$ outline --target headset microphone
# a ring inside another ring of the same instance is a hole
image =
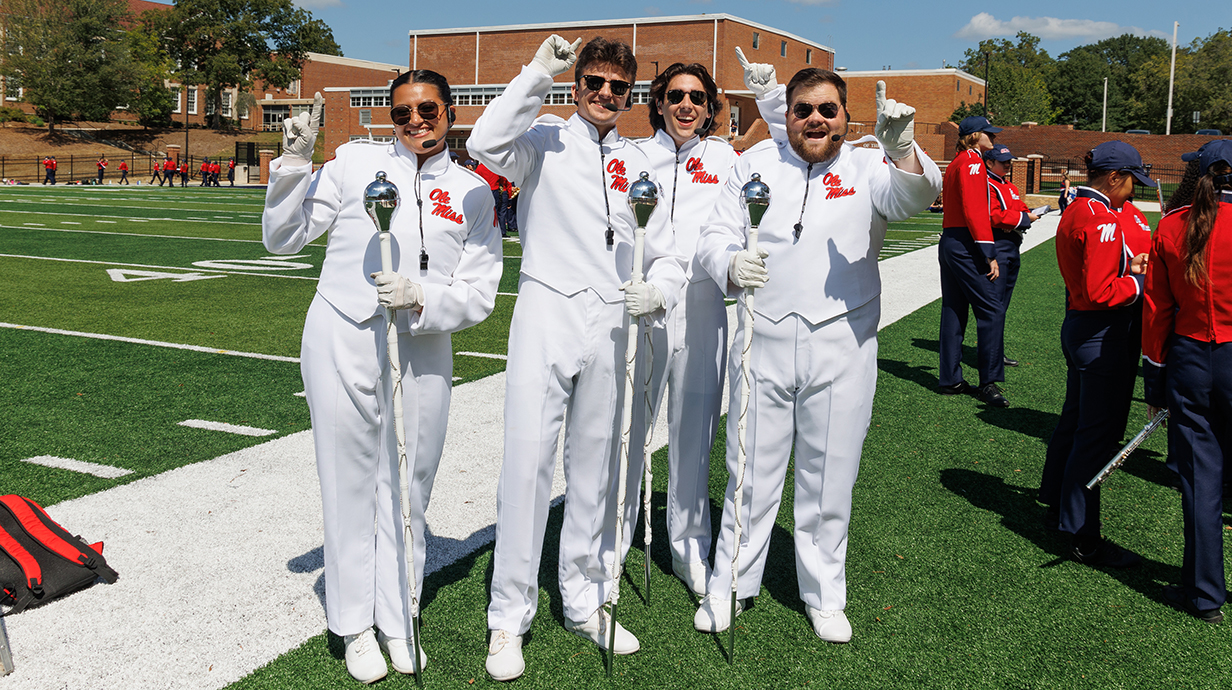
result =
[[[439,140],[437,139],[430,139],[423,142],[424,149],[430,149],[436,146]]]
[[[629,111],[632,109],[631,105],[623,108],[619,108],[615,105],[610,103],[604,103],[600,105],[605,109],[611,112],[622,112]]]
[[[836,142],[840,141],[843,137],[843,136],[839,134],[835,134],[831,136],[831,140],[832,142]]]

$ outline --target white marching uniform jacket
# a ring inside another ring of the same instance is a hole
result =
[[[596,127],[576,114],[565,121],[537,117],[553,79],[526,67],[488,106],[468,139],[468,150],[488,168],[519,186],[518,223],[523,250],[519,295],[510,329],[505,398],[505,451],[498,491],[496,539],[488,628],[521,634],[529,629],[539,602],[538,577],[560,426],[565,424],[564,469],[568,489],[560,540],[559,579],[565,618],[585,622],[608,597],[615,511],[614,490],[617,427],[623,386],[624,303],[620,286],[631,277],[635,218],[626,200],[629,187],[645,170],[654,181],[653,167],[640,148],[613,130],[600,140]],[[667,306],[652,315],[660,322],[677,303],[685,283],[684,260],[673,241],[666,213],[657,210],[649,219],[644,247],[645,280],[660,291]],[[605,236],[610,226],[614,240],[609,247]]]
[[[452,381],[452,350],[449,334],[482,321],[492,311],[502,270],[502,245],[489,186],[480,177],[450,162],[448,150],[429,159],[422,168],[403,144],[356,141],[339,147],[337,157],[313,175],[310,166],[283,166],[280,158],[272,162],[263,223],[263,240],[268,251],[289,255],[329,231],[329,240],[316,295],[308,310],[302,344],[301,368],[311,415],[325,529],[326,614],[330,629],[338,635],[358,634],[374,625],[392,638],[408,638],[408,602],[396,449],[384,317],[370,273],[382,270],[377,229],[363,208],[363,191],[380,170],[399,188],[400,203],[390,222],[395,271],[422,286],[425,303],[421,312],[397,311],[407,457],[413,469],[409,477],[416,580],[422,592],[423,581],[425,514],[444,443]],[[420,270],[420,246],[429,254],[428,270]]]
[[[809,166],[783,139],[757,143],[740,157],[713,215],[702,227],[697,259],[719,286],[731,295],[744,295],[729,282],[728,271],[733,254],[747,246],[748,229],[740,199],[742,186],[757,172],[771,190],[771,203],[759,227],[758,248],[766,250],[767,284],[756,291],[747,433],[738,598],[754,596],[759,590],[790,455],[795,452],[794,540],[800,597],[808,607],[821,610],[840,610],[846,607],[845,561],[852,492],[875,393],[877,338],[881,286],[877,261],[889,220],[905,220],[926,208],[941,190],[941,175],[936,165],[915,146],[924,174],[905,173],[887,161],[882,151],[843,145],[833,159]],[[709,593],[723,600],[731,596],[735,481],[739,414],[728,415],[727,454],[729,478]],[[729,356],[730,410],[740,410],[741,351],[734,346]],[[742,307],[735,343],[741,343],[749,321]],[[793,227],[799,222],[803,226],[798,238]]]

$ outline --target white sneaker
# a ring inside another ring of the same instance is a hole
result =
[[[706,595],[706,586],[711,574],[711,568],[706,561],[683,562],[673,558],[673,573],[682,580],[695,595],[702,596]]]
[[[524,673],[525,665],[522,653],[522,637],[505,630],[492,630],[488,654],[485,664],[486,670],[492,679],[498,681],[508,681],[516,679]]]
[[[603,650],[608,649],[610,616],[604,609],[600,608],[585,622],[566,621],[566,628],[578,635],[595,643]],[[617,621],[616,626],[614,653],[620,655],[628,655],[637,652],[640,648],[640,641]]]
[[[376,641],[374,631],[370,628],[359,634],[344,636],[345,658],[347,669],[351,676],[361,683],[370,684],[385,677],[387,673],[387,666]]]
[[[807,615],[817,636],[824,641],[835,643],[846,643],[850,641],[852,636],[852,628],[843,610],[820,610],[806,606]]]
[[[403,674],[414,674],[415,670],[412,655],[412,644],[410,639],[402,638],[391,638],[378,630],[377,639],[380,648],[389,656],[391,664],[396,671]],[[419,662],[420,669],[426,668],[427,657],[420,639]]]
[[[698,631],[715,633],[727,630],[731,623],[731,598],[720,599],[714,595],[708,595],[702,600],[694,619],[694,626]],[[736,616],[740,615],[743,611],[742,601],[736,599]]]

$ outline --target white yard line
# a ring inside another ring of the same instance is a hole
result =
[[[32,331],[45,333],[114,341],[216,354],[221,354],[249,358],[295,363],[299,363],[299,358],[228,350],[192,345],[125,337],[107,334],[91,333],[7,323],[0,322],[0,328],[7,328]]]
[[[179,236],[150,233],[140,233],[78,229],[60,228],[43,228],[48,231],[58,232],[126,236],[160,239],[169,239],[192,240],[227,242],[252,243],[262,244],[262,240],[185,236]],[[0,224],[0,228],[27,229],[22,226],[10,226]],[[61,224],[70,225],[81,225],[81,223],[66,221],[60,221]],[[311,243],[305,246],[325,247],[325,246]]]
[[[462,351],[454,353],[458,355],[504,360],[507,360],[507,355]]]
[[[102,478],[116,478],[132,474],[131,470],[105,465],[52,456],[46,455],[23,459],[22,462],[48,467],[88,474]]]
[[[179,426],[222,432],[254,437],[262,437],[276,434],[277,430],[258,428],[249,426],[194,419],[178,422]]]
[[[321,512],[311,431],[303,431],[234,453],[49,507],[51,516],[77,534],[107,543],[106,557],[122,576],[115,585],[98,585],[58,602],[19,614],[8,622],[17,671],[0,681],[0,690],[42,690],[49,687],[216,689],[229,684],[321,633],[325,626]],[[497,483],[503,452],[503,414],[505,373],[454,387],[445,446],[428,512],[426,573],[432,573],[492,541],[494,534]],[[928,248],[882,261],[882,328],[936,299],[940,295],[936,250]],[[1024,250],[1051,237],[1057,223],[1044,218],[1028,233]],[[666,424],[660,419],[651,445],[656,449],[666,443]],[[553,494],[557,499],[564,490],[561,462],[557,462]],[[191,563],[208,565],[208,572],[181,567],[191,546]],[[728,308],[729,323],[734,322],[735,306]]]
[[[0,254],[0,258],[10,258],[53,261],[72,263],[80,263],[110,266],[125,266],[135,268],[140,268],[166,270],[173,270],[200,273],[190,268],[171,266],[150,265],[118,262],[61,258],[25,255],[5,254]],[[231,271],[212,269],[208,269],[208,273],[217,273],[237,275],[296,279],[318,281],[317,277],[257,273],[240,271]]]

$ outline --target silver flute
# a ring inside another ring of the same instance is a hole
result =
[[[1169,416],[1169,412],[1166,408],[1158,412],[1143,428],[1139,433],[1116,454],[1086,486],[1089,490],[1101,485],[1108,477],[1122,465],[1132,452],[1136,449],[1159,428],[1163,425]]]

